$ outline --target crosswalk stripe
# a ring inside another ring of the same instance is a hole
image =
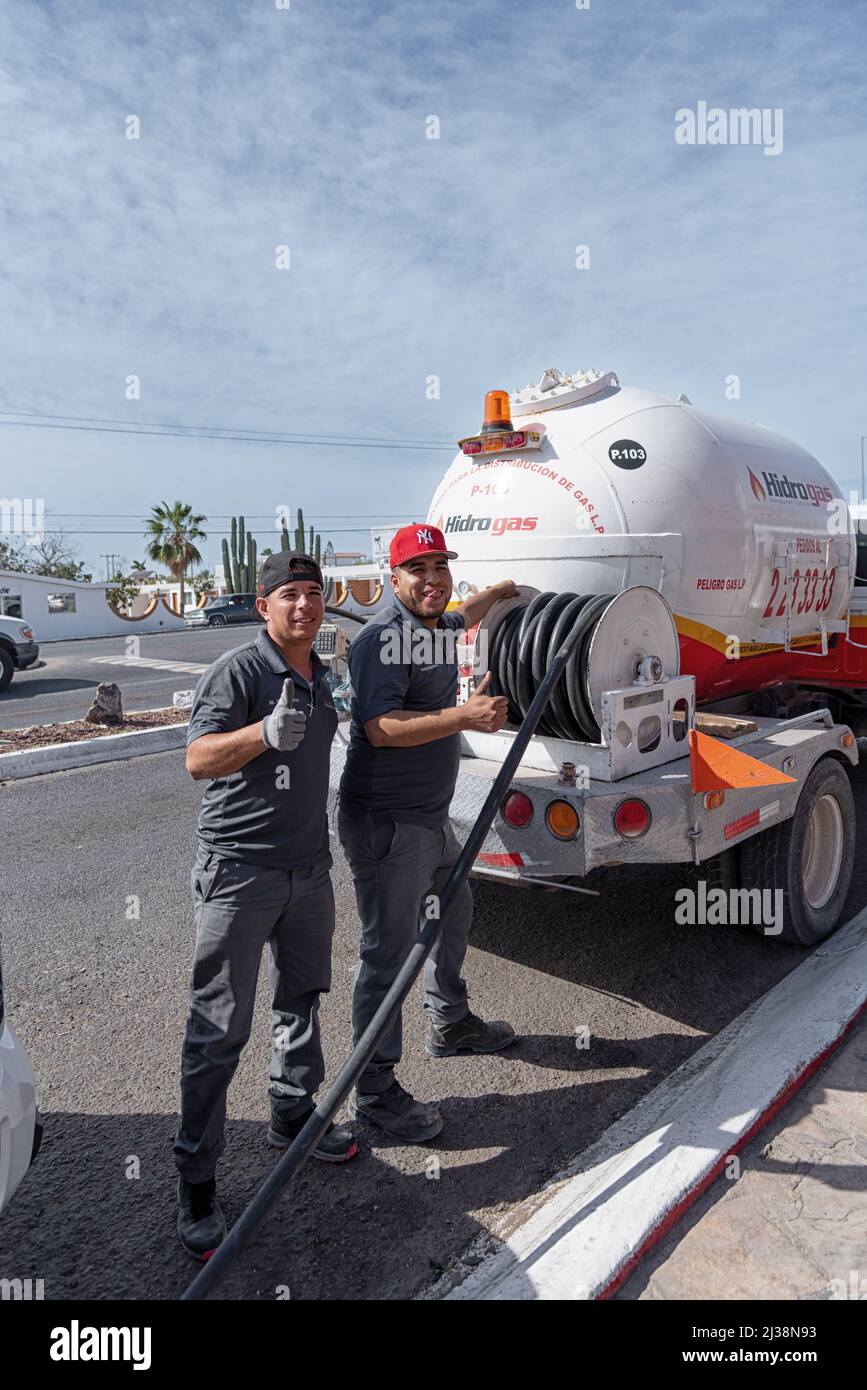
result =
[[[88,659],[93,664],[120,665],[130,667],[142,667],[173,672],[180,672],[192,674],[203,674],[208,668],[207,664],[176,662],[152,658],[116,656],[103,656]]]

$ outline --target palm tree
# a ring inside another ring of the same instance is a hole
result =
[[[146,553],[151,560],[166,565],[173,579],[180,583],[179,604],[180,616],[184,615],[185,587],[185,575],[190,564],[202,563],[202,556],[193,541],[206,538],[206,534],[201,528],[201,523],[207,520],[206,516],[192,513],[190,505],[176,501],[171,507],[165,502],[152,508],[152,515],[146,519],[147,539]]]

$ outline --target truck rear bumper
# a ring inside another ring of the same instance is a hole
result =
[[[595,868],[628,863],[700,863],[792,816],[804,780],[820,757],[832,754],[854,765],[858,761],[857,749],[843,746],[846,727],[825,721],[818,712],[813,721],[798,724],[758,718],[759,732],[734,741],[732,745],[795,779],[789,783],[763,788],[727,791],[720,806],[708,810],[703,795],[692,793],[688,755],[615,783],[590,781],[582,788],[566,787],[555,774],[521,765],[509,789],[523,792],[533,803],[533,816],[525,828],[512,827],[498,811],[479,856],[478,869],[541,877],[582,876]],[[465,839],[483,805],[500,765],[496,761],[464,756],[450,812],[458,837]],[[622,801],[640,799],[650,811],[650,826],[636,839],[623,838],[615,829],[614,816]],[[576,809],[581,824],[575,840],[560,841],[547,829],[545,810],[552,800],[565,800]]]
[[[705,861],[792,816],[803,782],[819,758],[832,754],[854,766],[858,760],[857,748],[843,745],[852,732],[833,722],[827,712],[820,711],[800,721],[757,718],[758,732],[732,741],[731,745],[795,778],[793,782],[759,789],[726,791],[722,805],[709,810],[702,795],[692,793],[688,755],[614,783],[589,780],[584,787],[565,786],[553,772],[520,765],[509,789],[523,792],[533,803],[533,816],[523,829],[509,825],[498,810],[476,862],[476,869],[518,878],[580,878],[595,868],[630,863],[692,863]],[[495,759],[463,756],[449,814],[458,837],[464,842],[481,812],[501,765]],[[649,828],[639,839],[624,839],[614,827],[614,815],[621,802],[637,797],[652,813]],[[579,831],[572,841],[559,840],[548,829],[544,813],[551,800],[566,800],[579,814]],[[332,745],[329,814],[333,827],[337,789],[345,758],[345,738],[340,732]],[[576,745],[575,763],[580,765],[580,745]]]

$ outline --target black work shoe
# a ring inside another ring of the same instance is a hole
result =
[[[212,1256],[226,1235],[226,1223],[222,1212],[216,1200],[216,1182],[213,1178],[205,1182],[189,1183],[179,1176],[178,1185],[178,1210],[177,1227],[180,1240],[187,1253],[197,1260],[206,1261]]]
[[[441,1131],[443,1124],[442,1116],[436,1106],[418,1102],[401,1087],[395,1078],[384,1092],[373,1094],[364,1094],[354,1090],[347,1105],[351,1118],[363,1118],[377,1125],[390,1135],[407,1143],[420,1143],[432,1138]]]
[[[430,1023],[426,1040],[426,1052],[432,1057],[450,1057],[464,1052],[489,1053],[501,1050],[515,1040],[515,1031],[508,1023],[497,1021],[486,1023],[469,1011],[463,1018],[453,1023],[443,1024]]]
[[[344,1162],[357,1154],[358,1146],[349,1129],[331,1123],[312,1151],[312,1156],[325,1162],[336,1163]],[[311,1115],[311,1111],[300,1118],[290,1121],[282,1121],[273,1113],[267,1136],[269,1144],[277,1148],[288,1149]]]

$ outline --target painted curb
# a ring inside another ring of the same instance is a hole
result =
[[[488,1233],[421,1298],[455,1300],[585,1300],[609,1297],[633,1272],[641,1260],[723,1170],[730,1155],[739,1152],[817,1070],[867,1009],[867,908],[658,1086],[539,1194],[534,1211],[502,1242]]]
[[[0,781],[27,777],[185,747],[188,722],[146,730],[131,731],[31,750],[21,750],[0,754]]]

